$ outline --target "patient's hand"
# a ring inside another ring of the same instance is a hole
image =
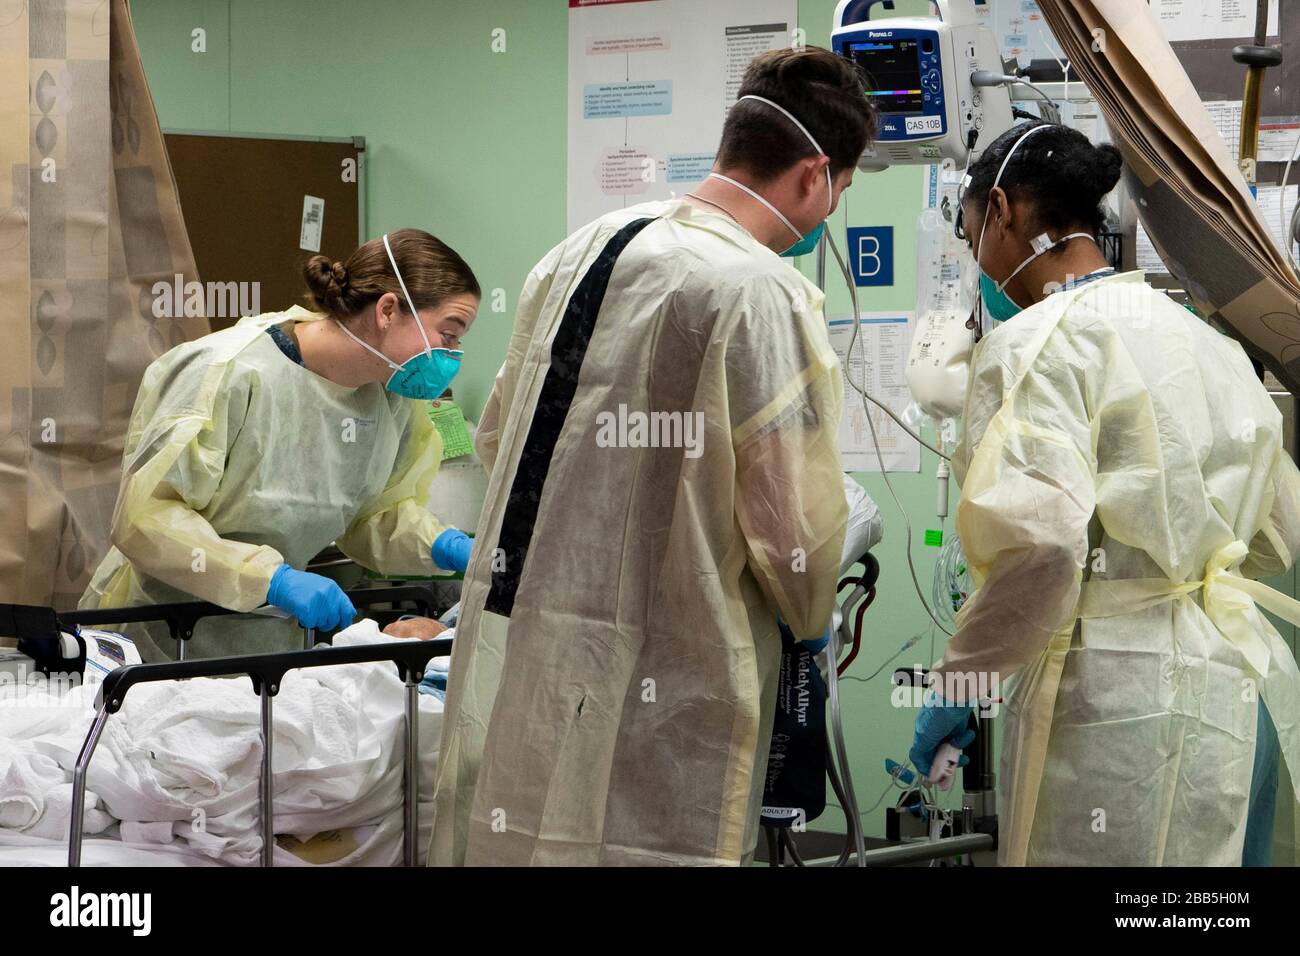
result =
[[[431,618],[423,617],[417,617],[396,621],[383,628],[383,633],[387,635],[402,638],[426,640],[433,638],[448,630],[446,626]]]

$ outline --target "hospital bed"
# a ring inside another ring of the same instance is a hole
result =
[[[129,665],[112,670],[103,679],[94,698],[93,715],[73,767],[66,856],[68,866],[82,865],[88,770],[111,717],[121,711],[132,689],[154,684],[208,678],[248,677],[260,703],[260,763],[257,782],[257,827],[260,834],[260,865],[271,866],[277,854],[272,766],[274,702],[287,675],[311,669],[387,662],[395,666],[406,697],[402,722],[401,857],[405,866],[420,865],[420,776],[431,769],[438,741],[436,732],[421,748],[420,709],[436,708],[440,719],[441,704],[418,692],[419,684],[432,659],[450,654],[451,637],[423,641],[397,640],[341,646],[313,645],[315,634],[306,630],[302,651]],[[0,636],[18,637],[20,649],[32,655],[35,668],[48,674],[68,651],[67,636],[89,626],[163,621],[182,650],[200,619],[237,614],[211,604],[193,603],[58,613],[48,608],[0,606]],[[391,605],[395,610],[375,612],[396,617],[399,605],[432,617],[433,605],[430,592],[422,586],[359,589],[349,592],[349,598],[358,609]],[[9,831],[0,846],[0,863],[53,863],[50,842],[24,838]],[[148,847],[133,844],[130,861],[174,865],[205,865],[213,861],[171,845]],[[95,840],[95,860],[106,859],[104,840]],[[373,831],[385,834],[384,820]],[[115,847],[112,856],[126,863]]]
[[[191,603],[55,613],[49,608],[16,608],[0,606],[0,636],[19,636],[33,653],[44,642],[52,665],[67,653],[66,634],[77,629],[163,621],[177,646],[176,661],[153,664],[134,664],[109,670],[91,702],[87,694],[84,723],[75,727],[79,748],[63,757],[62,767],[71,771],[71,803],[61,811],[68,839],[56,849],[52,841],[26,840],[0,825],[0,864],[64,862],[71,866],[109,861],[139,865],[214,865],[211,856],[171,844],[171,834],[164,829],[160,846],[122,837],[116,847],[103,838],[87,838],[87,800],[92,764],[106,733],[126,719],[120,715],[127,702],[163,685],[247,676],[259,704],[255,817],[247,823],[258,835],[244,844],[243,865],[300,862],[277,845],[277,835],[297,833],[276,810],[276,790],[285,772],[278,765],[272,774],[276,735],[273,725],[276,697],[289,675],[343,665],[388,663],[396,667],[398,676],[385,691],[405,700],[399,735],[403,752],[401,798],[401,861],[408,866],[420,863],[420,770],[428,773],[425,791],[430,792],[439,734],[419,731],[419,711],[435,707],[441,720],[441,700],[417,690],[432,660],[450,654],[450,638],[332,647],[316,645],[317,634],[304,629],[302,650],[187,661],[185,649],[200,620],[237,614],[207,603]],[[880,514],[861,487],[845,475],[845,489],[850,511],[841,574],[860,561],[866,573],[840,581],[855,588],[835,623],[844,641],[835,646],[832,669],[846,668],[860,645],[862,615],[873,594],[878,565],[868,552],[881,538]],[[432,618],[441,596],[426,584],[356,589],[347,592],[355,608],[368,608],[378,618],[380,605],[399,606]],[[133,816],[116,809],[107,816],[118,820],[118,833],[150,825],[177,826],[175,814],[152,817],[132,807]],[[832,781],[851,793],[847,753],[837,718]],[[859,603],[855,627],[848,626],[849,611]],[[832,678],[832,706],[838,718],[838,694]],[[261,608],[251,613],[281,615],[275,608]],[[425,737],[431,738],[428,751],[419,746]],[[385,862],[397,862],[395,851]],[[849,651],[842,661],[838,651]]]

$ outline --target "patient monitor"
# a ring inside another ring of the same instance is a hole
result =
[[[971,79],[976,70],[1002,75],[1003,66],[994,34],[978,22],[975,0],[933,0],[939,16],[868,20],[877,3],[893,10],[892,0],[841,0],[836,8],[832,38],[833,50],[860,65],[866,77],[865,93],[879,109],[880,125],[877,141],[863,154],[857,166],[867,172],[902,164],[931,164],[947,160],[964,167],[975,152],[1013,124],[1010,100],[1006,87],[976,88]]]
[[[975,0],[932,0],[938,16],[870,19],[871,10],[879,4],[894,10],[892,0],[840,0],[835,12],[831,43],[835,51],[862,67],[865,94],[879,110],[878,137],[857,162],[863,171],[879,171],[894,165],[938,164],[962,170],[1014,122],[1007,83],[1015,80],[1005,75],[995,35],[978,20]],[[920,408],[937,421],[955,418],[961,414],[974,339],[965,322],[973,302],[964,301],[956,274],[949,275],[944,264],[953,244],[952,230],[933,209],[922,218],[919,236],[917,327],[904,376]]]

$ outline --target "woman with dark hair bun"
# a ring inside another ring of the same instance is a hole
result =
[[[963,609],[916,727],[911,759],[926,774],[943,744],[964,746],[974,687],[988,697],[1001,679],[1016,676],[1004,708],[999,850],[1002,863],[1040,865],[1227,865],[1268,862],[1278,738],[1295,782],[1300,782],[1300,673],[1291,652],[1254,602],[1297,621],[1290,605],[1257,579],[1284,573],[1300,551],[1300,473],[1282,446],[1282,418],[1241,347],[1132,273],[1116,274],[1094,241],[1104,219],[1100,203],[1120,178],[1120,154],[1062,126],[1026,123],[996,140],[968,172],[959,224],[976,257],[989,332],[976,346],[964,413],[965,432],[952,460],[962,491],[955,522],[977,590]]]
[[[1105,223],[1104,198],[1115,188],[1121,176],[1122,160],[1117,149],[1109,144],[1094,146],[1082,133],[1061,125],[1026,123],[998,138],[971,168],[964,186],[958,223],[959,237],[968,240],[981,266],[980,287],[982,306],[994,324],[1006,321],[1025,307],[1018,303],[1036,303],[1068,281],[1077,286],[1114,273],[1095,242]],[[1009,205],[1019,200],[1017,210]]]
[[[388,574],[415,576],[466,569],[470,541],[462,531],[444,527],[426,506],[442,447],[423,401],[442,396],[460,364],[460,341],[474,320],[481,289],[462,258],[429,233],[407,228],[367,242],[342,263],[318,254],[303,266],[310,311],[300,308],[243,319],[236,325],[174,348],[151,364],[142,381],[129,428],[110,548],[93,577],[80,606],[102,608],[201,600],[244,612],[268,603],[288,612],[301,626],[333,631],[351,624],[355,611],[337,582],[302,569],[331,542],[364,567]],[[203,621],[191,643],[199,656],[289,649],[298,641],[292,620],[234,621],[220,618]],[[166,657],[173,643],[154,627],[142,626],[133,632],[146,659]]]

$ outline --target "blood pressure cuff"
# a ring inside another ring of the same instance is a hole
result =
[[[825,777],[828,745],[825,718],[826,689],[812,652],[782,627],[782,655],[779,673],[773,730],[761,809],[761,823],[766,826],[787,828],[816,819],[825,809]]]

